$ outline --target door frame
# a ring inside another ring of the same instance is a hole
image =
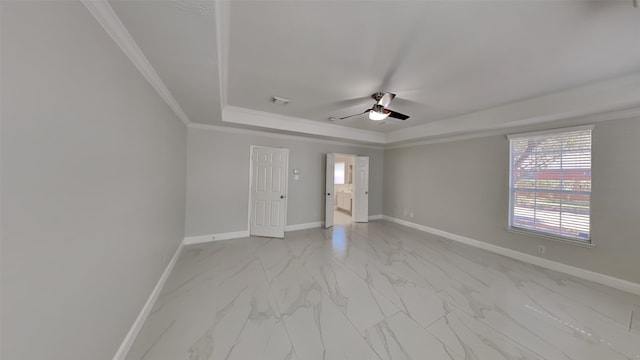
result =
[[[354,186],[354,204],[352,214],[352,218],[354,222],[367,223],[369,220],[369,216],[368,207],[369,203],[370,163],[370,156],[357,156],[355,160],[354,167],[354,171],[357,172],[360,159],[366,159],[366,182],[367,183],[363,184],[364,188],[362,192],[357,186]],[[358,204],[363,205],[366,200],[366,206],[363,206],[363,211],[355,211]],[[354,180],[354,185],[356,184],[356,180]],[[363,212],[366,215],[362,216]]]
[[[325,158],[325,162],[324,203],[325,207],[324,216],[324,228],[329,228],[334,226],[335,208],[336,201],[335,186],[335,154],[331,153],[326,153]],[[328,184],[332,185],[330,189],[328,189]]]
[[[261,148],[272,149],[285,150],[287,154],[286,184],[285,192],[284,205],[284,214],[283,221],[284,232],[286,232],[287,222],[288,204],[289,164],[289,157],[290,153],[288,148],[268,146],[258,145],[250,145],[249,158],[249,171],[248,194],[248,208],[247,227],[247,231],[250,237],[251,235],[251,225],[252,203],[252,193],[251,188],[253,180],[253,153],[255,148]]]

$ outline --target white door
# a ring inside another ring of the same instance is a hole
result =
[[[288,149],[260,147],[251,147],[251,186],[250,195],[251,201],[250,224],[250,234],[252,235],[283,238],[286,219],[288,164]]]
[[[335,154],[326,154],[326,167],[325,190],[325,228],[333,227],[334,223],[334,201],[335,197],[334,190],[334,182],[335,160]]]
[[[368,222],[368,204],[369,182],[369,157],[365,156],[358,156],[355,160],[354,192],[353,217],[354,222]]]

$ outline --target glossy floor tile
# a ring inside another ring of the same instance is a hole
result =
[[[334,209],[334,224],[343,225],[349,224],[349,223],[353,222],[351,214],[345,211],[336,209],[335,211]]]
[[[640,297],[517,261],[385,221],[363,224],[344,221],[330,229],[312,229],[286,233],[285,239],[250,238],[222,241],[185,247],[159,298],[126,359],[187,359],[191,360],[236,359],[542,359],[602,360],[640,359],[639,309]]]

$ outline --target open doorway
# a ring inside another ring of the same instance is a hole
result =
[[[360,156],[349,154],[334,154],[330,153],[326,155],[325,212],[325,222],[324,226],[328,228],[334,225],[334,223],[341,224],[356,222],[368,222],[368,192],[369,160],[369,156]]]
[[[334,224],[347,224],[353,221],[354,190],[354,177],[355,155],[335,154],[334,175],[334,192],[335,196],[334,207]]]

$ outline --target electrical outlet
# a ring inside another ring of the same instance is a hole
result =
[[[538,247],[538,253],[541,254],[545,254],[546,250],[546,249],[545,245],[541,244],[539,244]]]
[[[414,218],[414,213],[412,212],[410,212],[409,216],[411,217],[409,218]]]

